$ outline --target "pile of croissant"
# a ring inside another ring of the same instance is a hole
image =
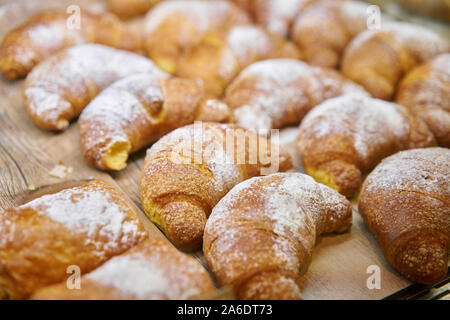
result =
[[[50,10],[39,13],[6,34],[0,47],[0,72],[9,80],[25,78],[23,89],[24,105],[32,121],[42,130],[63,131],[76,119],[85,162],[99,170],[114,171],[125,169],[130,154],[149,146],[141,173],[140,188],[141,203],[145,213],[170,241],[149,237],[125,196],[104,181],[94,181],[0,212],[0,299],[178,299],[207,297],[216,291],[212,276],[221,287],[231,287],[238,299],[301,299],[299,277],[310,259],[318,235],[350,231],[352,220],[351,200],[357,198],[359,213],[376,237],[387,260],[402,275],[415,282],[433,284],[446,277],[450,239],[450,43],[432,30],[382,15],[378,26],[369,25],[367,3],[348,0],[109,0],[109,13],[91,13],[82,9],[79,29],[68,29],[65,10]],[[295,150],[288,150],[277,141],[278,129],[299,125]],[[68,267],[75,265],[81,269],[81,289],[72,291],[66,283]],[[210,272],[186,253],[202,249]],[[125,21],[145,14],[143,25],[139,33]],[[293,166],[292,152],[300,156],[305,174]]]

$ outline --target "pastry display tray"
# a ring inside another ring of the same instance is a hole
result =
[[[89,167],[83,159],[76,124],[72,124],[68,130],[57,134],[44,131],[35,126],[26,112],[22,95],[23,80],[8,81],[0,76],[0,168],[0,210],[24,203],[46,193],[53,193],[91,179],[101,179],[115,186],[128,196],[146,227],[150,236],[165,237],[158,228],[150,222],[143,212],[139,198],[139,183],[141,167],[144,160],[145,150],[131,156],[126,169],[116,173],[105,173]],[[400,298],[416,294],[436,296],[435,288],[413,285],[414,292],[410,292],[412,284],[391,268],[383,256],[375,239],[365,226],[357,211],[355,199],[353,202],[353,224],[350,232],[339,235],[330,235],[319,238],[307,271],[300,279],[300,286],[304,299],[369,299]],[[33,13],[44,8],[46,1],[13,1],[0,10],[0,40],[8,29],[9,30]],[[102,1],[72,1],[71,4],[78,3],[82,6],[91,5],[101,9]],[[217,296],[204,298],[231,298],[229,290],[217,291]],[[380,276],[380,287],[374,287],[370,284],[375,271]],[[200,251],[192,254],[206,266],[202,253]],[[437,294],[439,298],[449,287],[446,281]],[[286,145],[292,149],[292,142],[286,141]],[[61,5],[68,1],[60,1]]]

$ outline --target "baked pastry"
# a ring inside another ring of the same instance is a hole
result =
[[[317,237],[324,233],[347,231],[352,221],[352,210],[349,201],[335,191],[314,181],[311,177],[300,173],[278,173],[267,176],[249,179],[235,186],[214,208],[205,228],[203,251],[208,264],[221,285],[234,287],[238,299],[301,299],[300,291],[296,282],[302,269],[307,267]]]
[[[34,68],[32,72],[27,76],[24,87],[25,104],[28,112],[33,120],[39,127],[49,130],[63,130],[69,126],[69,121],[78,116],[86,105],[103,89],[118,79],[137,73],[146,73],[161,77],[169,77],[162,71],[149,59],[133,53],[119,50],[96,44],[84,44],[60,51],[47,59]]]
[[[83,43],[96,43],[132,51],[141,51],[140,37],[123,24],[115,16],[106,13],[96,14],[83,10],[81,14],[79,28],[69,29],[68,24],[69,15],[63,10],[46,10],[35,15],[18,27],[10,31],[4,38],[0,47],[0,70],[9,80],[25,76],[40,62],[50,55],[64,48]]]
[[[121,255],[115,257],[93,271],[81,277],[80,282],[80,290],[68,289],[65,282],[38,290],[31,298],[38,300],[123,300],[141,299],[139,300],[185,299],[194,298],[214,293],[215,287],[207,271],[194,257],[181,253],[166,240],[155,238],[146,240]]]
[[[233,116],[237,124],[245,128],[258,130],[258,132],[268,132],[272,128],[277,129],[289,125],[298,124],[309,110],[327,99],[351,92],[365,93],[363,88],[347,80],[334,70],[310,66],[303,62],[291,59],[273,59],[254,63],[242,71],[239,75],[229,86],[226,91],[225,100],[228,105],[233,111]]]
[[[298,14],[311,3],[312,3],[316,0],[231,0],[236,4],[248,12],[256,23],[265,27],[268,31],[276,33],[284,36],[288,36],[293,22]]]
[[[448,41],[433,31],[421,26],[404,22],[392,22],[383,24],[381,30],[367,30],[359,34],[347,47],[342,60],[342,71],[345,76],[362,85],[375,97],[387,100],[391,100],[402,77],[413,68],[441,53],[450,52],[450,46]]]
[[[309,6],[298,15],[292,28],[291,37],[301,51],[307,63],[324,67],[335,68],[340,65],[342,55],[344,50],[350,41],[358,34],[367,29],[367,23],[368,15],[367,10],[369,4],[357,1],[318,0]]]
[[[362,174],[370,170],[384,158],[401,150],[433,146],[437,145],[434,136],[422,120],[411,113],[404,106],[360,95],[350,94],[344,96],[328,100],[315,108],[306,116],[300,126],[298,141],[298,150],[306,173],[314,177],[318,181],[329,186],[348,197],[352,196],[360,188]]]
[[[437,56],[428,62],[417,67],[407,74],[400,83],[396,97],[396,102],[409,108],[414,113],[425,121],[437,139],[439,145],[450,148],[450,53]]]
[[[430,0],[426,1],[416,0],[398,0],[401,6],[412,12],[432,17],[437,18],[450,22],[450,3],[446,0]]]
[[[103,91],[84,109],[79,118],[78,124],[83,151],[86,161],[91,165],[103,170],[120,170],[125,167],[128,155],[154,142],[167,133],[179,127],[192,123],[196,120],[223,122],[230,121],[230,113],[227,106],[223,102],[207,99],[204,87],[200,81],[177,78],[159,79],[152,74],[138,74],[124,78],[114,83]]]
[[[138,16],[145,14],[149,10],[158,3],[163,0],[108,0],[108,6],[110,11],[117,15],[120,19],[126,20]]]
[[[435,284],[447,276],[448,255],[450,244],[450,150],[445,148],[426,148],[400,152],[383,160],[366,179],[363,185],[358,202],[359,211],[363,217],[366,224],[375,235],[385,256],[391,265],[403,275],[413,281],[428,284]]]
[[[157,65],[165,71],[173,74],[176,70],[177,61],[180,55],[186,50],[199,44],[202,39],[209,33],[227,32],[230,28],[238,25],[249,24],[250,20],[246,13],[231,2],[221,0],[213,1],[191,0],[177,0],[173,1],[163,1],[150,10],[146,16],[145,37],[145,47],[148,57],[154,61]]]
[[[202,79],[205,83],[211,96],[217,97],[221,96],[228,85],[239,73],[242,69],[254,62],[270,58],[287,58],[300,59],[300,53],[294,44],[285,40],[282,36],[274,34],[269,34],[260,28],[250,25],[233,27],[229,32],[225,33],[214,34],[210,33],[202,39],[199,45],[192,48],[181,55],[177,64],[175,74],[181,77],[196,78]]]
[[[204,226],[211,210],[224,195],[237,183],[254,176],[290,169],[292,165],[289,155],[280,150],[277,145],[251,131],[242,129],[234,125],[211,123],[198,123],[177,129],[162,138],[149,149],[141,172],[140,191],[141,200],[145,213],[166,235],[177,247],[187,251],[198,249],[202,241]]]
[[[35,291],[46,286],[64,281],[70,276],[66,272],[68,267],[75,265],[84,273],[89,272],[114,256],[120,254],[145,239],[147,235],[135,212],[124,197],[114,188],[99,180],[94,180],[81,186],[63,190],[57,193],[43,196],[21,206],[3,211],[0,215],[0,298],[21,299],[26,298]]]

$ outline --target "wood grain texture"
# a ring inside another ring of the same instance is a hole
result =
[[[0,77],[0,210],[13,206],[20,196],[34,188],[73,180],[99,178],[118,186],[134,203],[150,234],[161,237],[162,233],[143,215],[139,197],[139,181],[145,150],[131,156],[127,168],[122,171],[110,174],[98,171],[86,165],[82,156],[77,127],[73,124],[66,132],[58,134],[42,131],[34,125],[26,112],[22,96],[23,80],[10,81]],[[307,271],[299,281],[304,299],[381,299],[411,284],[389,266],[382,254],[374,237],[366,228],[354,205],[353,225],[350,232],[342,235],[322,237],[315,248],[311,262]],[[23,1],[12,1],[0,7],[0,38],[7,31],[34,10],[44,9],[45,4],[54,3],[49,0],[29,5],[35,1]],[[367,266],[378,265],[381,273],[381,289],[368,290],[366,283],[368,277]],[[68,174],[63,180],[48,174],[58,162],[67,167],[73,167],[73,172]],[[71,1],[60,3],[87,4],[101,7],[104,1]],[[283,143],[288,148],[295,146],[295,141],[286,138]],[[206,264],[200,251],[193,255],[204,264]],[[20,6],[28,8],[21,11]],[[288,135],[295,139],[295,134]],[[2,0],[0,4],[7,3]]]

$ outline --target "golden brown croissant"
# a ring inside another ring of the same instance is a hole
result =
[[[170,73],[175,73],[178,58],[188,49],[198,45],[204,36],[209,33],[224,32],[237,25],[249,24],[250,20],[246,13],[232,3],[224,0],[211,1],[191,0],[175,0],[162,2],[149,11],[146,17],[145,38],[145,47],[148,57],[164,70]]]
[[[82,147],[86,161],[91,165],[103,170],[119,170],[125,168],[128,155],[154,142],[167,133],[179,127],[192,123],[196,120],[202,120],[220,122],[226,122],[230,120],[230,113],[227,106],[219,101],[206,99],[205,89],[200,81],[179,78],[159,79],[151,74],[138,74],[119,80],[100,93],[81,113],[78,123]]]
[[[316,0],[231,0],[236,4],[248,12],[256,23],[261,25],[269,31],[285,36],[288,36],[292,24],[299,12],[315,1]]]
[[[450,150],[445,148],[426,148],[400,152],[383,160],[367,178],[363,185],[358,204],[359,210],[369,228],[375,235],[389,263],[402,274],[413,281],[428,284],[432,284],[444,279],[447,274],[448,256],[450,245]]]
[[[205,228],[203,248],[206,260],[220,284],[234,287],[238,299],[301,299],[299,287],[296,283],[301,269],[306,268],[317,237],[322,233],[343,232],[350,227],[352,219],[352,210],[349,201],[335,191],[314,181],[311,177],[300,173],[280,173],[262,177],[252,178],[237,185],[215,206]]]
[[[181,77],[196,78],[203,79],[208,89],[212,96],[221,96],[228,85],[237,75],[242,69],[254,62],[270,58],[287,58],[300,59],[300,53],[295,45],[285,40],[282,36],[274,34],[270,34],[257,27],[251,25],[235,27],[225,34],[214,34],[210,33],[205,36],[200,44],[182,54],[177,64],[175,74]]]
[[[229,125],[213,123],[205,123],[186,126],[175,130],[162,138],[149,149],[141,173],[140,192],[142,204],[145,212],[155,224],[159,226],[176,246],[184,250],[196,250],[201,244],[205,222],[212,209],[217,203],[234,185],[253,176],[291,169],[292,164],[289,155],[279,151],[278,146],[266,139],[249,130],[245,130],[233,125]]]
[[[365,92],[363,88],[347,80],[334,70],[310,66],[303,62],[291,59],[273,59],[254,63],[242,71],[239,75],[229,86],[226,91],[225,100],[228,105],[233,111],[233,116],[237,124],[245,128],[254,129],[265,132],[273,128],[279,128],[293,124],[298,124],[309,110],[325,100],[334,97],[350,92]]]
[[[100,14],[93,14],[83,10],[81,14],[79,28],[69,29],[69,16],[64,10],[49,10],[35,15],[23,24],[9,32],[4,38],[0,48],[0,70],[7,78],[12,79],[25,76],[36,65],[50,55],[64,48],[83,43],[96,43],[132,51],[141,51],[141,45],[139,36],[131,31],[114,16],[106,13]]]
[[[371,169],[385,157],[401,150],[432,146],[436,145],[435,139],[424,122],[409,112],[404,106],[360,95],[351,94],[328,100],[315,108],[306,116],[300,126],[298,141],[298,148],[305,172],[312,176],[318,181],[329,186],[348,197],[352,196],[358,189],[361,183],[361,175]]]
[[[292,28],[292,39],[298,46],[307,62],[311,64],[326,67],[335,68],[340,65],[342,53],[350,41],[358,34],[366,29],[368,16],[367,11],[369,5],[358,1],[351,1],[321,0],[313,3],[298,15]]]
[[[450,148],[450,53],[439,55],[427,63],[425,63],[414,69],[405,76],[398,87],[396,102],[409,108],[414,113],[425,121],[441,146]]]
[[[428,60],[441,53],[450,52],[449,42],[436,33],[424,27],[404,22],[390,22],[382,25],[382,30],[367,30],[359,34],[347,47],[342,62],[342,71],[345,76],[364,86],[368,92],[375,97],[387,100],[392,99],[401,78],[414,67]]]
[[[110,10],[120,18],[126,20],[144,14],[150,9],[158,3],[163,0],[108,0],[108,6]]]
[[[141,300],[182,299],[194,298],[214,293],[215,287],[207,271],[194,257],[181,253],[166,240],[154,238],[142,242],[133,248],[122,254],[113,258],[95,270],[81,277],[78,289],[68,289],[66,282],[38,290],[31,298],[38,300],[107,300],[137,299]]]
[[[94,44],[84,44],[60,51],[47,59],[34,68],[26,78],[24,89],[25,104],[28,112],[33,120],[39,127],[49,130],[63,130],[69,126],[69,121],[77,117],[88,103],[103,89],[115,81],[124,77],[138,73],[146,73],[161,77],[169,76],[159,69],[151,60],[133,53]]]
[[[89,272],[114,256],[120,254],[145,239],[146,234],[137,216],[125,198],[116,189],[101,181],[95,180],[78,187],[70,188],[57,193],[43,196],[21,206],[0,212],[0,298],[22,299],[27,297],[36,290],[46,286],[64,281],[69,277],[68,267],[77,266],[83,273]]]

